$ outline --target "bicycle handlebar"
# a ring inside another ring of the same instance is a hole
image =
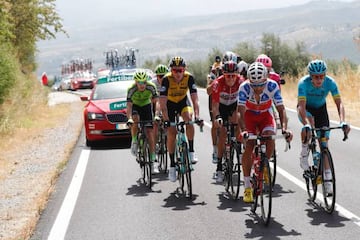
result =
[[[286,152],[287,151],[291,148],[290,142],[288,141],[286,141],[287,137],[288,137],[287,134],[283,134],[281,135],[270,135],[266,136],[256,135],[252,135],[244,136],[244,139],[247,140],[258,140],[262,141],[271,140],[281,139],[283,138],[285,139],[286,143],[284,151]]]
[[[348,136],[345,130],[345,127],[346,125],[343,126],[332,127],[328,127],[326,126],[319,128],[315,128],[311,130],[315,131],[319,131],[323,132],[332,130],[337,129],[342,129],[343,131],[344,136],[342,140],[345,141],[348,139]]]

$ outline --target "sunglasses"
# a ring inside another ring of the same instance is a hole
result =
[[[145,85],[146,83],[146,81],[140,81],[142,82],[139,81],[135,82],[140,85]]]
[[[267,82],[265,82],[256,84],[251,83],[250,86],[254,88],[260,87],[264,87],[266,83]]]
[[[310,76],[312,77],[310,78],[315,79],[324,79],[325,78],[325,74],[314,74]]]
[[[172,72],[177,73],[181,73],[185,71],[184,69],[172,69]]]

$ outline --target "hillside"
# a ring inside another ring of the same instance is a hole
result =
[[[259,45],[263,33],[276,33],[282,41],[291,44],[297,41],[304,41],[309,52],[322,55],[327,59],[341,59],[346,58],[360,64],[360,54],[353,41],[354,34],[359,34],[360,24],[360,1],[349,3],[319,0],[303,5],[273,10],[258,10],[226,14],[222,14],[181,18],[153,19],[134,22],[117,22],[115,18],[113,23],[100,23],[91,25],[71,26],[67,29],[70,36],[69,40],[60,35],[57,40],[39,43],[39,71],[55,72],[59,70],[61,63],[73,57],[83,57],[95,59],[95,66],[102,66],[104,59],[103,52],[111,48],[116,48],[120,50],[126,47],[135,47],[139,49],[139,62],[155,57],[178,54],[190,59],[196,59],[205,58],[211,49],[215,47],[225,50],[233,47],[238,42],[252,42],[255,46]]]

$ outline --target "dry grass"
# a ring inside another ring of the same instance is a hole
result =
[[[360,115],[359,111],[360,107],[360,71],[353,71],[349,69],[344,69],[341,73],[336,76],[329,74],[331,76],[335,79],[338,85],[343,103],[345,107],[346,122],[353,126],[360,127]],[[297,99],[297,84],[299,79],[293,77],[285,76],[286,84],[282,88],[282,94],[285,100],[286,106],[290,108],[296,109]],[[329,115],[332,120],[338,121],[339,119],[336,107],[330,94],[327,99],[327,104]]]

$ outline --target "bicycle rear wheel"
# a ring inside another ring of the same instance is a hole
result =
[[[271,173],[271,178],[272,186],[276,185],[275,184],[276,176],[277,170],[276,172],[277,160],[277,153],[275,148],[272,156],[269,160],[270,170],[272,174]]]
[[[325,164],[323,164],[322,177],[323,181],[322,186],[324,200],[325,206],[325,211],[331,214],[334,210],[335,206],[336,190],[335,179],[335,174],[333,160],[331,155],[328,149],[324,149],[322,153],[322,158],[323,160],[327,158],[328,160],[329,165],[332,177],[329,181],[325,176]],[[328,190],[330,189],[326,189],[325,184],[329,184],[327,183],[331,183],[331,187],[329,192]]]
[[[315,201],[317,193],[317,178],[319,182],[321,179],[320,175],[319,177],[318,174],[318,170],[314,169],[310,170],[312,171],[305,171],[303,174],[304,179],[305,179],[307,191],[309,198],[310,201]],[[310,160],[308,161],[313,162],[313,156],[310,152],[309,156]]]
[[[262,184],[262,189],[260,193],[260,199],[261,213],[262,219],[265,225],[268,225],[270,221],[271,216],[272,204],[272,189],[271,174],[270,167],[269,163],[267,159],[263,159],[262,177],[260,184]]]

